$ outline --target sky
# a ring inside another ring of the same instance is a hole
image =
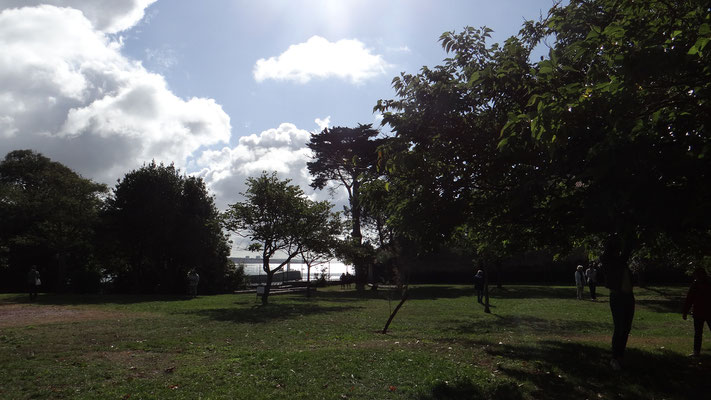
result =
[[[305,145],[311,135],[327,127],[372,123],[379,128],[380,116],[372,112],[377,100],[394,98],[391,80],[402,72],[417,73],[422,66],[438,66],[447,55],[437,41],[442,32],[484,26],[493,29],[491,43],[500,42],[517,33],[526,19],[536,19],[553,5],[553,0],[377,0],[0,0],[0,157],[15,149],[32,149],[62,163],[87,178],[113,186],[125,174],[152,160],[177,166],[182,172],[203,177],[220,211],[241,198],[246,178],[270,170],[300,186],[312,199],[328,199],[338,205],[345,203],[345,193],[312,190],[306,164],[311,154]],[[239,244],[234,245],[233,255],[245,255]]]

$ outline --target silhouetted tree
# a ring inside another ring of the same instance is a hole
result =
[[[8,153],[0,164],[0,281],[5,289],[24,289],[26,272],[32,264],[37,265],[42,277],[42,289],[47,291],[71,289],[78,291],[98,291],[100,272],[94,258],[94,236],[102,196],[107,190],[106,186],[84,178],[65,166],[31,150],[17,150]]]
[[[146,293],[186,293],[188,271],[195,268],[200,276],[199,291],[213,293],[230,289],[228,275],[233,274],[234,265],[228,258],[230,249],[226,238],[221,229],[220,216],[201,178],[183,176],[173,165],[166,166],[152,162],[126,174],[117,184],[107,202],[105,214],[106,235],[109,239],[106,261],[117,290]]]
[[[331,181],[347,190],[349,201],[349,208],[352,227],[351,233],[352,247],[355,251],[362,243],[361,220],[362,206],[360,200],[360,189],[362,184],[373,176],[377,168],[377,162],[378,158],[377,149],[383,140],[375,138],[380,133],[370,125],[359,125],[355,128],[339,127],[327,128],[317,134],[313,134],[307,146],[313,151],[313,160],[307,163],[308,169],[313,177],[311,187],[323,190]],[[364,289],[367,277],[367,265],[357,257],[352,257],[355,261],[356,287],[360,290]]]

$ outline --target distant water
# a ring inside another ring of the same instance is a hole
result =
[[[338,261],[312,266],[311,271],[311,280],[315,280],[319,278],[323,272],[325,273],[328,280],[335,281],[339,281],[341,274],[342,274],[347,272],[352,275],[354,274],[354,269],[352,265],[347,265]],[[265,275],[261,263],[242,263],[245,267],[245,274],[249,276],[254,275]],[[298,263],[293,263],[288,266],[288,271],[300,271],[304,282],[307,278],[307,268],[306,264]],[[280,263],[270,263],[271,269],[278,267]],[[287,266],[285,266],[283,270],[287,271]]]

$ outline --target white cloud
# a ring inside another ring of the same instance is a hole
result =
[[[202,98],[181,99],[171,92],[162,76],[149,72],[138,62],[127,59],[120,53],[121,44],[97,29],[86,17],[86,11],[43,5],[41,6],[2,10],[0,16],[0,85],[0,157],[9,151],[20,148],[31,148],[67,165],[85,176],[110,184],[133,168],[153,159],[183,167],[191,154],[202,147],[227,142],[230,136],[230,119],[214,100]],[[114,8],[133,6],[150,3],[150,1],[136,2],[116,2]],[[117,26],[118,21],[127,21],[129,13],[111,22],[104,22],[105,26]],[[75,1],[80,5],[91,3]]]
[[[387,51],[389,52],[400,53],[411,53],[411,49],[406,45],[401,45],[403,46],[393,47],[387,47]]]
[[[128,29],[136,24],[143,18],[146,7],[158,0],[0,0],[0,11],[6,9],[24,7],[35,7],[43,4],[76,9],[81,11],[97,30],[108,33],[116,33]]]
[[[145,49],[145,59],[149,67],[152,65],[154,70],[157,70],[162,72],[170,69],[178,63],[178,57],[176,51],[172,48],[165,46],[157,49]]]
[[[353,83],[360,83],[375,76],[385,74],[390,65],[385,61],[381,55],[372,54],[370,49],[367,49],[363,43],[356,39],[345,39],[335,42],[331,42],[319,36],[313,36],[305,42],[291,46],[279,56],[266,59],[258,59],[252,72],[256,81],[261,82],[268,79],[293,81],[301,83],[306,83],[315,78],[328,78],[333,77],[349,80]]]
[[[211,191],[216,194],[218,208],[225,209],[227,205],[241,200],[240,193],[246,191],[246,178],[259,176],[264,171],[276,171],[280,179],[290,178],[292,183],[301,187],[310,198],[322,200],[329,198],[329,190],[315,191],[310,188],[311,178],[306,165],[312,154],[306,145],[310,138],[311,133],[290,123],[282,123],[278,127],[240,138],[238,145],[232,148],[226,146],[220,150],[205,150],[195,163],[202,169],[197,175],[203,177]],[[339,197],[331,200],[339,204],[337,208],[339,211],[346,200],[345,192]]]
[[[319,130],[322,131],[330,126],[330,116],[327,116],[327,117],[323,119],[317,118],[313,121],[319,126]]]

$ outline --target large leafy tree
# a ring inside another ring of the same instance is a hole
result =
[[[547,21],[531,28],[532,36],[555,36],[556,42],[547,59],[539,62],[534,70],[535,84],[530,87],[528,104],[521,112],[511,114],[510,122],[503,131],[504,140],[531,136],[546,150],[549,162],[539,172],[546,181],[547,207],[555,210],[565,230],[577,238],[594,236],[606,242],[618,237],[621,242],[618,251],[619,264],[626,264],[630,256],[641,249],[655,249],[660,242],[670,240],[696,256],[707,253],[711,215],[706,205],[711,199],[709,158],[711,146],[708,130],[711,120],[711,67],[708,44],[711,39],[711,15],[707,3],[698,1],[665,2],[648,0],[633,2],[597,1],[593,2],[573,1],[567,7],[553,7]]]
[[[363,253],[361,247],[363,240],[361,215],[362,207],[360,198],[361,185],[375,175],[373,171],[377,171],[377,148],[382,143],[382,139],[377,139],[379,132],[370,125],[359,124],[356,128],[339,127],[327,128],[317,134],[312,135],[310,141],[307,145],[313,152],[313,160],[307,163],[307,167],[313,178],[311,186],[322,190],[331,182],[346,189],[348,194],[351,225],[352,252]],[[360,291],[364,288],[367,277],[367,264],[361,257],[351,256],[355,262],[356,286]]]
[[[228,260],[229,246],[220,224],[220,216],[201,178],[183,176],[173,165],[166,166],[152,162],[126,174],[117,184],[106,203],[105,219],[107,243],[106,260],[117,290],[148,293],[158,292],[171,293],[185,293],[187,274],[192,269],[196,269],[200,276],[199,290],[210,292],[229,290],[229,281],[234,265]]]
[[[561,251],[584,243],[599,256],[610,276],[620,275],[635,255],[660,253],[672,247],[697,259],[709,253],[711,223],[709,173],[711,94],[711,46],[711,14],[706,2],[571,0],[568,5],[555,5],[543,21],[526,23],[520,34],[501,45],[486,45],[489,30],[468,28],[462,33],[447,32],[440,37],[444,48],[452,55],[440,66],[413,75],[405,74],[393,80],[399,99],[378,102],[377,109],[385,113],[384,122],[392,125],[397,146],[387,151],[389,183],[399,197],[392,222],[425,245],[438,244],[459,236],[485,254],[505,255],[512,240],[520,245],[528,243]],[[532,50],[544,40],[552,42],[548,56],[536,62],[530,61]]]
[[[705,253],[710,223],[707,207],[709,197],[708,128],[709,122],[709,10],[703,2],[686,1],[676,4],[652,0],[632,2],[604,1],[572,1],[566,6],[555,6],[544,21],[527,23],[519,36],[508,39],[503,46],[485,44],[489,30],[469,28],[459,34],[452,32],[441,35],[442,46],[452,55],[442,65],[414,75],[404,74],[393,81],[399,99],[379,102],[375,108],[385,112],[384,122],[392,126],[400,146],[389,155],[391,187],[402,195],[393,221],[425,242],[439,243],[449,239],[462,220],[472,227],[479,245],[500,250],[502,240],[537,241],[540,245],[565,249],[579,243],[621,240],[618,265],[624,265],[633,252],[671,240],[697,254]],[[536,63],[529,61],[532,49],[545,38],[555,40],[547,57]],[[422,220],[413,222],[409,215],[420,215]]]
[[[289,179],[280,180],[275,172],[269,174],[264,172],[260,177],[247,179],[247,190],[243,195],[246,200],[230,205],[225,215],[225,224],[227,229],[250,240],[249,251],[261,251],[263,264],[262,268],[267,278],[261,302],[267,304],[275,272],[282,270],[293,258],[303,253],[308,254],[311,261],[330,252],[328,248],[338,228],[337,217],[330,212],[331,205],[326,202],[312,202],[306,198],[301,188],[291,184]],[[284,257],[278,266],[272,268],[270,261],[276,255]]]
[[[514,250],[513,242],[527,242],[526,238],[537,238],[529,228],[536,225],[539,233],[546,225],[537,220],[540,216],[532,212],[536,204],[529,199],[541,189],[535,173],[544,161],[543,151],[531,145],[530,137],[510,141],[506,147],[500,146],[500,132],[507,122],[511,111],[525,106],[528,101],[527,85],[531,84],[529,55],[532,46],[521,38],[511,38],[502,46],[485,44],[491,30],[468,28],[461,33],[447,32],[440,37],[444,49],[453,54],[441,65],[433,68],[423,67],[419,74],[403,74],[392,81],[399,99],[378,102],[375,109],[384,113],[384,122],[392,127],[395,137],[387,142],[382,153],[390,191],[396,199],[390,206],[389,223],[400,234],[415,242],[422,252],[433,250],[442,245],[467,245],[482,258],[490,258],[490,254],[503,255],[501,249]],[[545,232],[550,236],[561,235],[554,229]],[[479,84],[471,84],[474,78]]]
[[[31,264],[36,264],[41,274],[44,290],[66,290],[89,291],[98,289],[99,273],[95,258],[94,235],[98,220],[98,213],[106,187],[82,177],[67,167],[31,150],[18,150],[8,153],[0,164],[0,244],[0,281],[6,289],[24,289],[25,275]]]

